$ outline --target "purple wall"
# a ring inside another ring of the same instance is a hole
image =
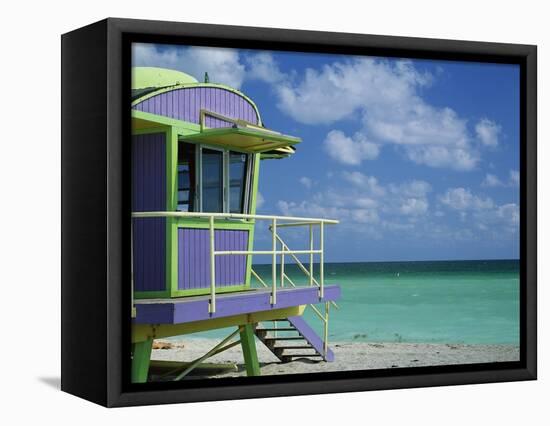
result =
[[[165,280],[165,237],[166,233],[165,218],[133,218],[133,243],[134,291],[160,291],[165,290],[166,285]]]
[[[255,110],[251,104],[244,98],[233,92],[221,88],[207,87],[197,87],[193,88],[185,88],[162,93],[152,97],[136,105],[134,109],[141,111],[169,117],[193,123],[199,123],[199,113],[200,109],[204,109],[221,114],[228,117],[242,119],[250,122],[254,124],[258,124],[258,118]],[[231,126],[227,122],[213,118],[207,117],[206,122],[206,126],[212,128]]]
[[[178,289],[210,288],[210,264],[209,231],[205,229],[197,229],[183,228],[178,230]],[[216,286],[223,286],[245,284],[246,260],[246,255],[225,255],[216,257]],[[234,230],[215,230],[215,250],[247,250],[248,244],[248,231]]]
[[[166,160],[165,133],[160,133],[142,135],[133,135],[132,140],[132,211],[162,211],[166,209]],[[133,222],[133,245],[134,287],[135,291],[157,291],[165,289],[165,242],[166,230],[164,218],[135,218]]]
[[[135,135],[132,138],[132,211],[157,211],[166,209],[166,154],[165,133],[153,133],[155,134]]]

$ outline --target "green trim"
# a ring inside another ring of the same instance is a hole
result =
[[[134,299],[154,299],[186,297],[189,296],[206,295],[210,293],[209,288],[203,288],[184,290],[177,289],[177,282],[176,285],[176,289],[172,289],[169,291],[139,291],[134,293]],[[216,287],[216,294],[229,293],[229,292],[246,291],[252,290],[249,285],[243,284],[220,287]]]
[[[166,126],[170,126],[174,127],[178,134],[184,135],[193,134],[200,131],[200,125],[198,124],[176,119],[160,115],[136,110],[132,110],[131,115],[134,120],[141,120],[147,122],[151,128]],[[134,127],[133,130],[134,133],[140,130]]]
[[[164,138],[166,157],[166,170],[169,171],[169,158],[171,158],[173,148],[172,144],[168,144],[167,141],[172,140],[174,136],[173,128],[169,126],[159,125],[155,127],[137,129],[133,129],[132,135],[140,135],[147,134],[164,133],[165,137]],[[170,273],[169,268],[170,264],[168,255],[165,259],[165,289],[160,291],[134,291],[134,299],[170,297],[170,292],[166,290],[170,281]],[[168,243],[169,245],[168,231],[166,234],[166,253],[170,253]],[[166,218],[166,230],[168,230],[171,218]],[[167,204],[169,204],[169,193],[167,193]],[[169,179],[167,175],[167,188]],[[175,134],[177,144],[177,133],[176,136]],[[176,162],[177,160],[177,153],[176,155]],[[177,265],[176,267],[176,273],[177,271]]]
[[[261,154],[255,154],[254,159],[254,170],[252,174],[253,176],[251,195],[250,214],[255,215],[257,207],[257,196],[259,184],[259,180],[260,164]]]
[[[252,174],[251,195],[250,205],[249,210],[252,215],[256,214],[257,204],[257,196],[259,183],[260,171],[260,158],[261,154],[254,154],[254,169]],[[246,273],[246,277],[245,282],[250,288],[251,282],[252,256],[248,256],[247,259]],[[253,250],[253,246],[255,231],[255,226],[253,226],[249,232],[248,250]]]
[[[247,376],[260,376],[261,374],[260,369],[255,342],[254,325],[250,324],[245,324],[240,327],[240,338]]]
[[[166,218],[166,289],[168,289],[173,298],[178,289],[178,239],[177,224],[174,218]],[[178,134],[172,127],[168,137],[166,161],[166,189],[167,187],[166,208],[167,211],[175,211],[177,208],[177,187],[178,139]]]
[[[169,126],[161,125],[157,125],[159,126],[146,128],[137,129],[133,129],[132,134],[133,135],[143,135],[147,134],[164,133],[166,134],[170,131]]]
[[[205,295],[210,294],[210,288],[197,288],[199,289],[179,290],[171,290],[171,298],[178,297],[194,296],[201,295]],[[247,285],[239,284],[239,285],[219,287],[216,287],[216,295],[224,293],[228,293],[233,292],[251,290]]]
[[[233,148],[254,153],[269,151],[279,148],[294,145],[301,142],[301,139],[293,136],[248,128],[242,128],[225,127],[221,128],[203,129],[203,131],[186,136],[186,140],[191,141],[195,141],[212,145]]]
[[[162,290],[164,291],[135,291],[134,294],[134,299],[149,299],[156,298],[154,299],[161,298],[169,298],[170,296],[170,292],[166,290]]]
[[[143,383],[147,382],[150,360],[151,353],[152,349],[153,340],[152,338],[139,342],[133,343],[133,351],[131,371],[131,381],[134,383]]]
[[[223,84],[215,83],[191,83],[187,84],[182,84],[174,85],[169,87],[159,88],[158,90],[148,93],[143,96],[136,99],[132,101],[131,106],[133,107],[142,102],[150,98],[163,93],[175,90],[182,89],[198,88],[203,87],[217,88],[229,91],[243,98],[252,105],[255,111],[258,119],[258,125],[262,126],[262,121],[260,113],[258,108],[254,101],[246,95],[238,90],[230,87]]]
[[[254,221],[236,220],[216,220],[214,227],[215,229],[236,230],[249,230],[254,227]],[[177,221],[178,228],[209,228],[209,220],[207,219],[195,218],[197,219],[179,218],[173,218]]]

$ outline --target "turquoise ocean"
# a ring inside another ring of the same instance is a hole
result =
[[[508,344],[519,345],[519,260],[475,260],[469,261],[367,262],[363,263],[325,263],[325,284],[339,284],[343,295],[338,302],[339,309],[331,308],[329,326],[329,341],[384,342],[460,343],[469,344]],[[285,272],[297,283],[306,283],[307,279],[296,265],[286,265]],[[311,326],[321,331],[321,321],[307,308],[305,314]],[[255,265],[254,270],[269,281],[271,270],[270,265]],[[212,337],[225,334],[217,332],[201,333],[201,337]]]

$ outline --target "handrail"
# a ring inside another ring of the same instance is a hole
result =
[[[297,260],[296,254],[310,254],[310,284],[314,282],[319,286],[319,299],[324,298],[324,224],[338,224],[339,220],[289,216],[244,214],[238,213],[180,212],[176,211],[153,211],[149,212],[132,212],[132,218],[156,218],[160,217],[175,218],[201,218],[208,219],[208,225],[210,245],[210,274],[211,278],[209,310],[211,314],[216,312],[215,256],[224,255],[272,255],[272,287],[270,301],[273,306],[277,304],[277,275],[276,266],[277,255],[281,255],[284,262],[284,255],[288,254]],[[271,220],[272,242],[272,250],[239,250],[215,251],[215,219],[238,219]],[[277,228],[286,226],[310,226],[310,250],[290,250],[277,234]],[[318,254],[320,258],[320,280],[319,284],[313,277],[313,268],[312,263],[314,254]],[[313,249],[312,225],[320,225],[320,249]],[[277,241],[280,241],[282,250],[277,249]],[[280,283],[284,284],[283,276]],[[287,222],[278,224],[278,221]],[[284,274],[284,265],[281,270]],[[300,266],[305,270],[300,261]]]
[[[295,255],[296,251],[291,250],[285,242],[277,234],[277,238],[279,242],[280,242],[284,253],[290,254],[298,266],[304,273],[309,279],[310,287],[314,284],[320,288],[319,282],[313,277],[313,258],[312,258],[314,250],[311,248],[310,255],[310,270],[308,271],[303,264]],[[310,230],[310,247],[313,247],[313,242],[312,233]],[[333,301],[329,302],[337,309],[340,307]],[[286,276],[289,281],[291,279]]]
[[[218,213],[196,212],[164,211],[153,211],[149,212],[132,212],[132,217],[141,218],[161,217],[210,218],[242,219],[277,220],[302,222],[302,225],[308,225],[310,222],[330,224],[338,224],[339,220],[316,218],[310,218],[289,216],[267,215],[259,215],[235,213]],[[280,223],[279,227],[285,225]]]

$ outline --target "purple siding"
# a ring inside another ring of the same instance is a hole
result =
[[[153,133],[155,134],[135,135],[132,138],[132,207],[133,211],[157,211],[166,209],[166,156],[165,133]]]
[[[138,110],[198,124],[200,108],[221,114],[228,117],[245,120],[254,124],[258,124],[258,119],[256,111],[250,102],[236,93],[221,88],[209,87],[191,87],[165,92],[147,99],[133,107]],[[212,128],[227,127],[232,124],[207,116],[205,126]]]
[[[161,291],[165,289],[165,235],[166,233],[165,218],[133,218],[133,245],[134,291]]]
[[[183,228],[178,230],[178,288],[182,290],[206,288],[210,288],[210,262],[209,231],[205,229],[197,229]],[[246,261],[246,255],[225,255],[216,257],[216,286],[240,285],[245,283]],[[234,230],[215,230],[215,251],[236,250],[247,250],[248,244],[248,231]]]
[[[166,204],[166,186],[165,133],[160,133],[142,135],[135,135],[132,139],[132,211],[154,211],[165,210]],[[159,291],[165,289],[165,240],[166,230],[164,218],[135,218],[133,222],[133,251],[134,285],[135,291]]]

